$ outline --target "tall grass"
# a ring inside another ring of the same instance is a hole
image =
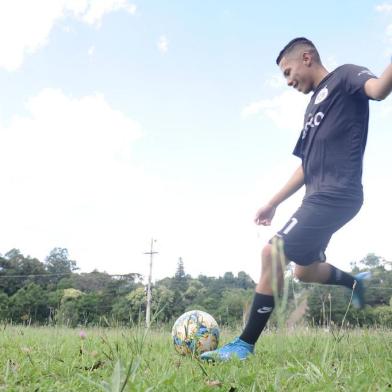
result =
[[[172,347],[169,326],[164,330],[150,329],[147,333],[144,327],[103,329],[97,328],[86,329],[80,336],[80,330],[52,327],[38,328],[32,327],[2,326],[0,337],[0,390],[9,391],[194,391],[297,391],[387,391],[392,389],[392,331],[379,329],[365,330],[342,330],[339,343],[330,332],[323,329],[304,329],[293,331],[275,332],[267,331],[259,341],[255,355],[246,362],[235,361],[212,365],[201,363],[196,358],[179,356]],[[238,331],[222,330],[223,343],[231,339]]]

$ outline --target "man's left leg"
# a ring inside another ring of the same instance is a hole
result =
[[[280,232],[284,242],[285,253],[289,260],[296,262],[295,274],[298,279],[302,281],[307,282],[336,285],[344,286],[353,291],[353,306],[360,308],[364,307],[364,288],[362,280],[368,278],[364,273],[353,276],[341,270],[330,264],[325,262],[325,251],[333,234],[353,218],[360,209],[361,203],[350,205],[338,205],[321,204],[310,202],[303,202],[302,206],[296,212],[291,219],[295,224],[289,225]]]
[[[309,283],[318,283],[323,284],[338,285],[346,287],[351,290],[353,290],[353,305],[357,308],[363,308],[365,304],[364,297],[364,293],[363,280],[369,279],[371,273],[361,273],[353,276],[345,272],[326,262],[319,261],[306,266],[296,264],[294,275],[301,281]]]
[[[307,266],[304,266],[296,264],[294,275],[300,280],[304,282],[336,285],[340,285],[352,289],[355,281],[355,278],[351,275],[339,269],[328,263],[318,261],[320,262],[315,262]]]

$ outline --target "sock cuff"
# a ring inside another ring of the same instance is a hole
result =
[[[348,273],[345,272],[331,265],[331,270],[330,275],[328,279],[325,283],[328,284],[345,286],[346,287],[352,289],[354,281],[354,277]]]
[[[274,306],[274,296],[272,295],[267,295],[259,293],[256,292],[254,298],[254,302],[261,303],[264,305],[269,306]]]

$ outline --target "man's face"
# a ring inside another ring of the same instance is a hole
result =
[[[287,82],[288,86],[290,86],[305,94],[307,94],[313,90],[313,83],[312,76],[307,58],[291,57],[283,57],[279,64],[279,66]]]

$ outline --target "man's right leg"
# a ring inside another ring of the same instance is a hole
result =
[[[279,262],[273,262],[272,257],[272,247],[275,245],[267,244],[262,251],[262,271],[256,290],[246,326],[240,337],[235,339],[231,342],[219,349],[201,354],[201,359],[208,360],[228,360],[234,356],[242,360],[247,358],[253,352],[255,344],[265,326],[274,308],[274,280],[275,278],[278,290],[283,286],[283,274],[282,267]]]
[[[272,259],[272,244],[267,244],[264,248],[262,254],[262,272],[258,283],[256,287],[256,291],[254,296],[247,323],[240,337],[240,339],[250,344],[254,345],[265,327],[274,308],[274,278],[279,292],[283,283],[283,274],[282,267],[278,260],[274,263]]]

